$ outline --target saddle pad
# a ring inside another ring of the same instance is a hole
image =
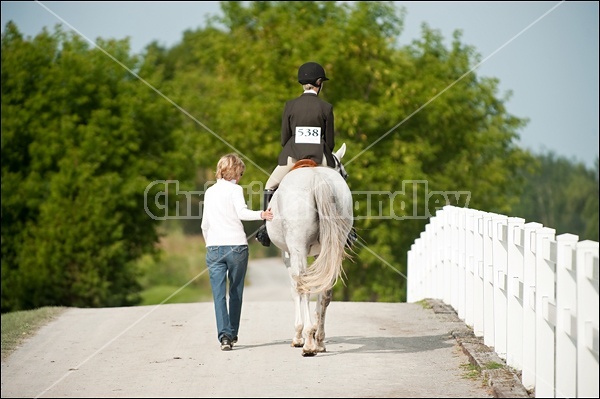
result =
[[[316,162],[310,159],[301,159],[295,163],[292,169],[293,170],[300,168],[307,167],[314,167],[318,166]]]

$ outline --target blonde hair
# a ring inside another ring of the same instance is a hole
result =
[[[314,83],[303,84],[302,86],[305,91],[314,89],[318,91],[321,87],[323,83],[324,82],[322,78],[318,78]]]
[[[217,164],[216,177],[217,179],[234,180],[238,180],[243,173],[245,169],[245,165],[242,159],[238,155],[234,153],[230,153],[221,157]]]

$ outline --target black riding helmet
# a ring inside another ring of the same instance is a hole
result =
[[[321,81],[325,81],[329,80],[326,76],[325,72],[322,66],[315,62],[307,62],[299,67],[298,72],[298,82],[303,85],[306,84],[311,84],[315,86],[320,86],[320,84],[317,84],[318,79],[321,79]]]

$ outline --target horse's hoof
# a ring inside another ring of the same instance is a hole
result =
[[[291,343],[290,347],[291,345],[291,347],[300,348],[304,346],[302,343]]]
[[[317,353],[315,352],[310,351],[308,352],[303,351],[302,354],[303,357],[312,357],[317,355]]]

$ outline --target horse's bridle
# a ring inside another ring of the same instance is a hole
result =
[[[340,174],[344,179],[345,180],[347,180],[348,176],[348,175],[340,160],[339,160],[335,154],[332,154],[334,159],[335,164],[334,169],[338,170]]]

